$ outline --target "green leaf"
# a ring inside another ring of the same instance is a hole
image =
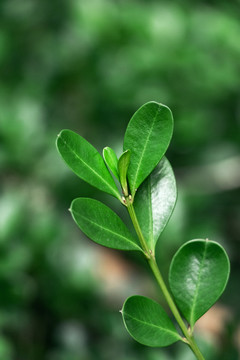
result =
[[[126,150],[120,157],[118,163],[118,169],[120,177],[120,182],[125,196],[128,196],[128,190],[127,177],[127,173],[130,161],[130,157],[131,153],[130,150]]]
[[[57,141],[57,148],[63,159],[66,163],[80,178],[99,189],[112,195],[117,198],[121,201],[121,196],[114,181],[105,164],[102,158],[95,148],[86,140],[84,138],[70,130],[62,130],[58,136]]]
[[[179,308],[192,328],[196,321],[216,302],[223,292],[226,286],[229,277],[230,267],[228,256],[222,246],[215,242],[207,240],[192,240],[183,245],[177,252],[173,258],[170,269],[169,279],[170,287],[176,302]]]
[[[92,240],[97,243],[104,246],[116,249],[127,250],[137,250],[142,251],[138,244],[137,240],[133,236],[118,215],[105,205],[96,200],[87,198],[77,198],[72,202],[70,210],[76,223],[83,232],[85,234]]]
[[[118,160],[116,154],[113,149],[112,149],[109,147],[105,147],[103,150],[103,157],[105,161],[105,162],[116,178],[120,181],[119,177],[118,168]]]
[[[171,111],[167,106],[154,102],[149,102],[144,105],[134,114],[129,123],[124,138],[124,150],[131,149],[131,160],[128,172],[128,179],[132,196],[134,196],[136,190],[145,179],[152,171],[161,159],[166,151],[171,140],[173,129],[173,119]]]
[[[157,241],[161,233],[164,229],[173,211],[176,201],[177,194],[175,177],[169,161],[164,156],[157,166],[140,187],[136,194],[134,202],[134,206],[137,217],[144,237],[147,242],[149,248],[154,252]]]
[[[122,313],[125,326],[130,335],[137,341],[142,344],[153,347],[161,347],[166,346],[172,344],[181,339],[180,335],[177,332],[172,322],[166,313],[160,305],[154,301],[148,298],[141,296],[133,296],[128,298],[125,302],[123,306]]]

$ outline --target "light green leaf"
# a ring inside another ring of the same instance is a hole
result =
[[[131,160],[128,172],[128,179],[132,196],[134,196],[136,190],[145,179],[153,170],[163,156],[167,149],[171,139],[173,130],[173,119],[171,111],[167,106],[154,102],[148,102],[141,107],[133,116],[130,121],[127,128],[124,139],[124,150],[131,149]]]
[[[137,250],[142,251],[138,244],[137,240],[133,236],[118,215],[105,205],[96,200],[87,198],[77,198],[72,202],[70,210],[76,223],[83,232],[85,234],[92,240],[97,243],[104,246],[116,249],[127,250]]]
[[[175,178],[170,163],[164,156],[157,166],[140,187],[136,194],[134,202],[134,206],[137,217],[144,237],[147,242],[149,248],[154,252],[157,241],[161,233],[164,229],[173,211],[176,201],[177,194]]]
[[[120,181],[119,177],[118,168],[118,160],[116,154],[113,149],[112,149],[109,147],[105,147],[103,150],[103,157],[105,161],[105,162],[116,178]]]
[[[70,130],[62,130],[58,136],[57,141],[57,148],[62,157],[66,163],[80,178],[99,189],[112,195],[117,198],[121,201],[121,196],[114,181],[105,164],[102,158],[95,148],[86,140],[84,138]]]
[[[192,328],[196,321],[216,302],[223,292],[226,286],[229,277],[230,267],[228,256],[222,246],[215,242],[207,240],[192,240],[183,245],[177,252],[173,258],[170,269],[169,279],[170,287],[176,302],[179,308]]]
[[[130,161],[130,154],[131,154],[130,150],[126,150],[120,157],[118,163],[118,169],[120,177],[120,182],[125,196],[128,196],[128,190],[127,177],[127,173]]]
[[[130,335],[137,341],[142,344],[153,347],[160,347],[167,346],[176,342],[181,339],[180,335],[177,332],[172,322],[166,313],[160,305],[154,301],[148,298],[141,296],[133,296],[128,298],[125,302],[123,306],[122,313],[125,326]]]

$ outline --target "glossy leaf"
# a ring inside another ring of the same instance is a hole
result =
[[[136,190],[145,179],[153,170],[163,156],[167,149],[173,132],[173,117],[170,109],[164,105],[154,102],[148,102],[139,109],[132,117],[127,127],[124,139],[124,150],[131,149],[131,160],[128,173],[128,177],[131,193],[134,196]]]
[[[230,267],[228,256],[222,246],[215,242],[207,240],[192,240],[183,245],[177,252],[173,258],[170,269],[169,280],[170,286],[176,302],[179,308],[192,328],[196,321],[218,300],[225,288],[229,277]]]
[[[116,178],[120,181],[119,177],[118,168],[118,159],[114,150],[109,147],[105,147],[103,150],[103,157],[105,161],[105,162]]]
[[[102,203],[96,200],[87,198],[77,198],[72,202],[70,210],[76,223],[83,232],[85,234],[93,241],[104,246],[116,249],[127,250],[138,250],[142,251],[138,244],[137,240],[135,239],[126,226],[116,213],[115,213],[108,207]]]
[[[123,190],[124,195],[127,196],[128,194],[127,174],[127,173],[130,161],[130,154],[131,154],[130,150],[126,150],[120,157],[118,163],[118,169],[120,178],[120,182]]]
[[[141,296],[133,296],[128,298],[125,302],[123,306],[122,313],[125,326],[130,335],[137,341],[142,344],[153,347],[161,347],[166,346],[172,344],[181,339],[180,335],[177,332],[172,322],[166,313],[160,305],[154,301],[148,298]]]
[[[69,130],[62,130],[58,136],[57,141],[57,147],[59,152],[66,163],[80,178],[99,189],[112,195],[120,200],[121,200],[121,196],[114,181],[105,164],[102,158],[98,152],[89,142],[79,135]]]
[[[135,196],[134,205],[135,210],[143,235],[147,242],[149,248],[154,252],[157,241],[161,233],[164,229],[173,211],[176,201],[177,196],[176,183],[173,171],[169,162],[164,156],[157,166],[140,187]]]

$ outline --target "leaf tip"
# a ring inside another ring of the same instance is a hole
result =
[[[62,135],[64,131],[67,131],[63,129],[58,133],[57,138],[61,137],[61,135]]]
[[[58,149],[61,155],[61,153],[59,149],[59,145],[60,138],[61,138],[64,131],[65,130],[61,130],[57,135],[56,139],[56,143],[57,149]]]
[[[103,157],[105,162],[107,163],[106,156],[106,152],[108,151],[108,147],[107,146],[103,148],[102,153]]]

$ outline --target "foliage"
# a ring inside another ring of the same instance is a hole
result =
[[[169,108],[155,102],[149,102],[141,107],[132,117],[125,133],[123,149],[129,148],[120,156],[116,167],[116,158],[111,150],[111,157],[108,162],[118,174],[122,189],[123,197],[114,194],[127,209],[138,237],[138,241],[133,238],[130,232],[118,216],[110,209],[100,202],[92,199],[80,198],[74,200],[70,210],[75,221],[84,234],[97,243],[116,249],[129,250],[139,250],[143,252],[184,337],[180,336],[168,316],[160,305],[146,297],[134,296],[128,298],[124,304],[122,311],[125,326],[132,337],[144,345],[161,347],[169,345],[181,340],[187,343],[198,360],[205,360],[196,344],[193,335],[194,326],[196,322],[218,299],[224,290],[228,281],[230,266],[226,252],[220,245],[207,239],[190,241],[180,248],[172,260],[169,277],[169,281],[172,292],[173,300],[167,289],[157,265],[155,258],[155,245],[171,214],[176,198],[176,188],[173,174],[170,165],[166,159],[162,159],[172,135],[173,120]],[[99,158],[99,154],[85,141],[74,133],[66,130],[58,136],[57,147],[62,157],[69,167],[83,179],[92,184],[91,173],[94,179],[96,175],[107,170],[104,164]],[[146,210],[144,216],[140,213],[140,218],[135,212],[135,196],[139,187],[146,180],[143,186],[143,192],[148,196],[142,196],[138,202],[138,207]],[[107,178],[101,177],[101,183],[95,181],[94,185],[100,189],[109,193],[108,189],[102,187],[102,181],[111,185],[113,178],[109,179],[110,171]],[[189,325],[187,329],[175,305],[174,300]],[[145,237],[142,231],[141,224],[144,230]],[[166,204],[163,196],[167,198]],[[93,162],[97,159],[96,166]],[[89,165],[85,159],[89,159]]]

